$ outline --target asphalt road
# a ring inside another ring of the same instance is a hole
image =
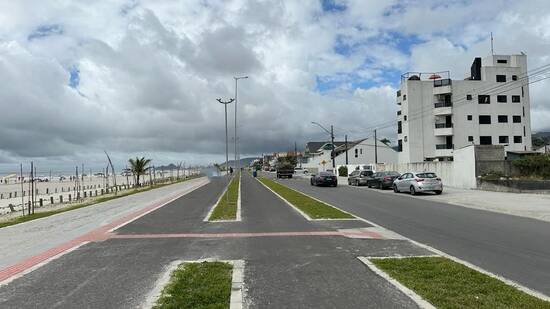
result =
[[[406,194],[383,193],[373,189],[342,186],[335,188],[310,186],[308,179],[284,179],[280,182],[297,190],[304,192],[421,243],[429,245],[446,253],[460,258],[489,271],[517,282],[530,288],[550,296],[550,224],[542,221],[429,201],[429,197],[421,199],[413,198]]]
[[[226,180],[215,178],[208,184],[118,229],[103,240],[94,241],[60,257],[0,288],[0,308],[133,308],[140,307],[167,265],[176,260],[190,260],[213,258],[224,260],[241,259],[245,261],[244,282],[247,296],[245,302],[249,308],[417,308],[414,302],[387,282],[370,271],[358,260],[356,256],[422,255],[430,253],[406,240],[390,239],[361,239],[332,235],[327,236],[314,233],[370,226],[361,220],[308,221],[250,176],[244,173],[242,187],[242,222],[212,223],[203,222],[204,217],[223,190]],[[192,238],[186,233],[212,233],[212,237]],[[242,231],[252,236],[241,237],[229,236]],[[266,236],[260,233],[284,233],[284,235]]]

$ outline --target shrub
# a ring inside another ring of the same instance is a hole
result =
[[[347,166],[340,166],[338,169],[338,175],[343,177],[347,177],[348,175],[348,170]]]
[[[536,177],[540,177],[544,179],[550,179],[550,155],[533,155],[515,161],[514,160],[512,164],[519,169],[520,174],[523,176]]]

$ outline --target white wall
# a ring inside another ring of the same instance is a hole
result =
[[[379,164],[376,170],[379,171],[396,171],[400,173],[411,172],[420,172],[425,171],[434,172],[442,179],[444,186],[448,186],[460,188],[471,189],[476,188],[475,167],[475,163],[474,146],[468,146],[454,151],[454,161],[436,161],[412,163],[386,164],[385,165]]]

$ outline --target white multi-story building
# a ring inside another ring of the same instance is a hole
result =
[[[399,147],[398,162],[405,163],[438,160],[453,160],[453,149],[458,149],[470,144],[493,145],[504,145],[506,151],[520,151],[531,150],[530,105],[526,54],[518,55],[492,55],[485,58],[475,58],[471,67],[471,75],[463,80],[451,80],[449,72],[424,73],[410,72],[402,75],[400,89],[397,93],[397,104],[402,108],[398,113],[398,143]]]

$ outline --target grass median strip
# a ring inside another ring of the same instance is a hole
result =
[[[268,178],[262,177],[257,178],[265,185],[288,201],[289,203],[293,205],[312,219],[354,219],[355,217],[350,214],[337,209],[327,204],[323,203],[295,190],[289,188]]]
[[[57,214],[82,208],[101,203],[112,200],[131,195],[155,189],[174,184],[186,181],[197,178],[196,175],[188,178],[168,183],[162,183],[156,184],[152,186],[146,186],[128,191],[123,191],[118,193],[117,195],[111,194],[92,199],[87,201],[71,204],[67,204],[67,207],[65,207],[53,210],[35,212],[34,214],[22,216],[0,222],[0,228],[1,228],[41,218],[51,216]]]
[[[209,221],[228,220],[236,220],[237,214],[237,207],[239,191],[240,179],[239,175],[235,175],[228,186],[227,190],[225,192],[218,202],[214,207],[214,209],[208,219]]]
[[[393,278],[438,308],[550,308],[550,303],[523,292],[497,279],[477,271],[466,266],[443,257],[411,257],[409,258],[396,258],[370,259],[370,261]]]
[[[152,309],[179,309],[186,308],[190,309],[199,308],[209,308],[214,309],[229,308],[230,304],[232,277],[232,265],[225,262],[203,262],[197,263],[187,262],[181,264],[171,273],[169,282],[162,290],[160,295]]]

